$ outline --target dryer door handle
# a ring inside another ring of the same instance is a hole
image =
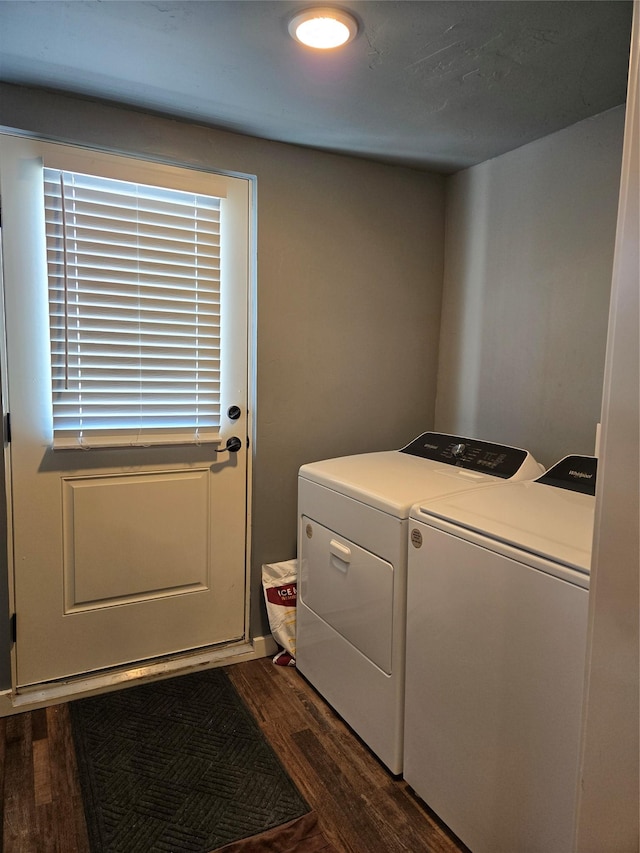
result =
[[[332,555],[344,563],[349,563],[351,559],[351,549],[332,538],[329,545],[329,550]]]

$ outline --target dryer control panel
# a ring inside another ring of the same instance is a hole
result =
[[[425,432],[399,451],[401,452],[461,468],[475,471],[506,479],[513,477],[521,467],[528,456],[527,451],[503,445],[457,436],[432,432]]]

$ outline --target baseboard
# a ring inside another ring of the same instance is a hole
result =
[[[233,664],[274,655],[278,647],[270,634],[242,643],[182,654],[149,663],[115,671],[104,672],[12,691],[0,692],[0,717],[40,708],[147,682],[200,670]]]
[[[269,657],[274,656],[278,650],[278,646],[271,634],[264,636],[256,637],[251,640],[256,658]]]

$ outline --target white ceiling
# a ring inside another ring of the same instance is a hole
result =
[[[354,12],[360,23],[359,36],[340,52],[314,53],[292,41],[286,27],[292,13],[313,4],[286,0],[194,0],[187,2],[85,0],[35,2],[0,0],[0,81],[72,92],[256,136],[448,173],[486,160],[625,101],[632,8],[630,0],[350,0],[337,4]]]

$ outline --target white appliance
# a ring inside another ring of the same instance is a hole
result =
[[[586,646],[588,591],[594,514],[596,458],[572,456],[564,459],[535,481],[499,484],[477,493],[458,494],[435,502],[421,502],[411,509],[408,590],[404,777],[410,786],[474,853],[569,853],[572,849]]]
[[[526,451],[461,437],[426,432],[401,450],[344,457],[304,465],[299,471],[298,587],[296,661],[299,670],[395,775],[402,771],[407,538],[409,510],[414,501],[488,486],[501,479],[539,476],[541,467]]]

